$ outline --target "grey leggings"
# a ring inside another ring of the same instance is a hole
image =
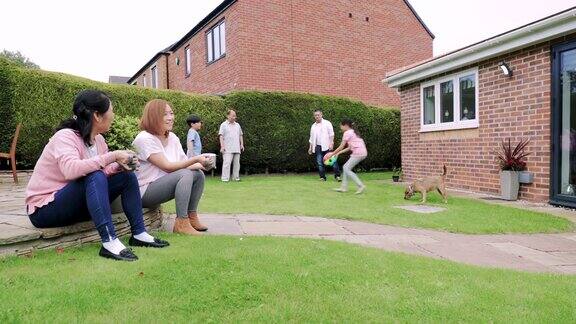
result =
[[[187,169],[181,169],[167,174],[153,182],[149,184],[142,198],[142,203],[143,207],[152,207],[168,201],[175,198],[177,217],[187,218],[189,212],[195,212],[204,189],[204,185],[205,177],[203,171],[194,171]]]
[[[352,171],[354,167],[366,158],[366,156],[350,156],[349,160],[345,163],[343,167],[342,188],[347,189],[348,185],[348,178],[352,179],[356,184],[359,188],[364,186],[364,185],[355,173]]]

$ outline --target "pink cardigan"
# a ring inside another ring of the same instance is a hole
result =
[[[70,129],[64,129],[55,133],[50,139],[37,162],[26,190],[26,203],[28,214],[32,214],[38,208],[46,205],[54,200],[55,193],[72,181],[98,170],[102,170],[106,175],[110,175],[120,172],[121,168],[115,161],[115,157],[112,152],[108,152],[108,148],[104,139],[101,135],[97,135],[95,139],[95,144],[100,155],[91,158],[87,158],[86,147],[81,137],[74,131]]]

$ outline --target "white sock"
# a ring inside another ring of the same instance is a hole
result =
[[[110,241],[102,243],[103,247],[110,252],[118,256],[120,252],[126,248],[121,241],[117,238]]]
[[[154,237],[150,235],[147,232],[143,232],[137,235],[134,235],[134,239],[135,238],[140,241],[145,242],[151,243],[154,242]]]

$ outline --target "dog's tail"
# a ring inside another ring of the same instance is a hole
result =
[[[442,176],[446,176],[447,172],[447,168],[446,165],[443,165],[443,172]]]

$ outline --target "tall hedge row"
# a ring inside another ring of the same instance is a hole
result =
[[[369,156],[362,164],[364,168],[383,168],[400,164],[400,115],[398,110],[369,107],[359,102],[341,98],[305,94],[269,92],[236,92],[224,97],[193,95],[179,91],[155,90],[125,85],[111,85],[64,74],[20,68],[0,58],[0,119],[3,125],[0,129],[0,150],[6,151],[16,123],[22,122],[23,126],[18,148],[18,160],[26,167],[32,167],[60,120],[71,117],[71,108],[74,96],[83,89],[100,89],[111,95],[116,115],[139,117],[146,102],[154,98],[162,98],[172,103],[176,116],[175,133],[185,142],[187,127],[184,120],[191,112],[202,117],[205,126],[201,132],[205,152],[218,152],[218,127],[225,117],[226,109],[235,108],[245,135],[246,151],[242,157],[242,167],[250,172],[306,171],[314,169],[314,159],[307,154],[309,131],[313,121],[312,114],[313,109],[323,109],[325,117],[334,123],[337,138],[336,143],[340,141],[339,121],[345,117],[351,118],[358,123],[360,131],[368,146]]]

